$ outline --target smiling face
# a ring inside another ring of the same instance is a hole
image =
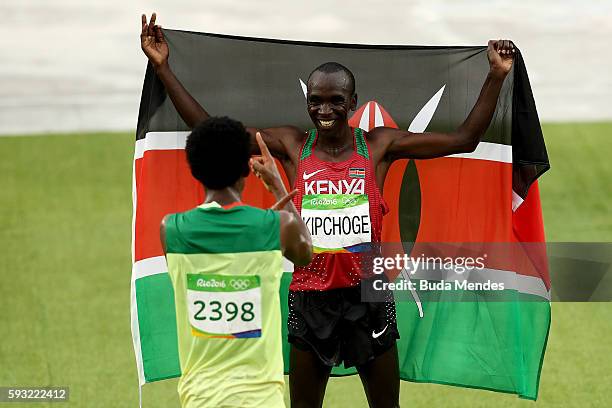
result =
[[[336,132],[344,127],[348,127],[348,116],[350,111],[355,109],[357,102],[357,96],[354,92],[354,84],[351,79],[345,72],[341,71],[327,73],[319,71],[314,71],[310,77],[307,86],[307,105],[308,113],[318,131],[326,133],[331,132]]]

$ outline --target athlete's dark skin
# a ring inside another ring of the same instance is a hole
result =
[[[510,40],[489,40],[487,49],[490,71],[486,77],[477,101],[467,118],[454,132],[446,133],[433,132],[419,133],[384,127],[378,127],[366,133],[378,187],[382,191],[388,169],[396,159],[426,159],[474,151],[491,122],[504,80],[512,66],[516,48]],[[346,160],[353,154],[353,134],[348,123],[349,113],[357,108],[357,95],[354,91],[354,86],[346,74],[341,71],[334,73],[313,72],[307,83],[307,110],[319,136],[313,151],[316,157],[323,161],[338,162]],[[193,127],[210,116],[202,106],[190,95],[173,73],[168,63],[169,50],[160,26],[155,24],[155,12],[147,24],[146,15],[142,15],[141,47],[156,71],[175,107],[188,126]],[[320,407],[331,368],[322,365],[313,353],[300,350],[292,346],[291,353],[290,389],[292,407]],[[399,407],[399,379],[397,349],[394,347],[358,369],[371,407]],[[247,128],[252,137],[252,154],[260,154],[259,148],[255,140],[255,133],[260,132],[272,155],[279,160],[289,180],[290,185],[294,185],[301,147],[307,135],[304,130],[293,126],[282,126],[264,129]],[[333,121],[330,126],[324,126],[323,122]]]

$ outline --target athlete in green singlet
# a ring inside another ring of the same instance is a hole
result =
[[[249,173],[250,137],[241,123],[227,118],[210,118],[195,128],[187,139],[186,154],[192,174],[206,188],[206,201],[190,211],[165,216],[160,233],[175,296],[179,356],[182,375],[177,386],[182,407],[267,407],[284,407],[284,385],[279,291],[283,254],[296,264],[305,265],[311,261],[312,249],[310,235],[291,200],[295,192],[287,194],[273,159],[261,137],[256,137],[263,156],[250,162],[252,168],[278,200],[271,210],[264,210],[243,204],[240,200],[245,178]]]

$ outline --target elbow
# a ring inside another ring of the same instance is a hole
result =
[[[297,255],[293,261],[296,266],[305,266],[311,263],[313,255],[312,245],[310,240],[300,242],[299,248],[297,248]]]
[[[477,141],[472,141],[465,144],[463,147],[462,153],[471,153],[475,151],[479,143],[479,140],[475,140]]]
[[[477,147],[480,142],[481,135],[475,135],[467,132],[462,134],[460,132],[460,137],[458,138],[459,142],[457,146],[457,153],[471,153],[475,151]]]

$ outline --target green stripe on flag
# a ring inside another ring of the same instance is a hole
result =
[[[509,289],[501,298],[514,299],[508,302],[499,301],[485,302],[429,301],[422,304],[424,316],[420,317],[416,302],[407,300],[396,301],[397,323],[401,338],[397,343],[400,359],[400,378],[406,381],[443,384],[513,393],[523,398],[536,400],[538,392],[539,377],[550,324],[550,304],[545,298],[538,302],[536,296],[524,294]],[[287,340],[288,295],[292,274],[287,272],[282,275],[280,291],[281,301],[284,366],[285,374],[289,374],[289,344]],[[332,369],[332,376],[342,376],[356,374],[355,368],[346,368],[342,365]]]
[[[135,286],[142,359],[145,382],[151,382],[180,376],[181,374],[178,352],[176,322],[173,287],[169,276],[166,272],[140,278],[135,281]]]
[[[401,338],[398,342],[398,353],[403,356],[400,362],[400,376],[402,380],[453,385],[513,393],[527,399],[537,399],[538,381],[550,324],[550,305],[548,301],[534,301],[536,297],[508,290],[500,298],[515,299],[512,301],[474,302],[423,301],[424,316],[420,317],[417,305],[402,294],[396,295],[397,321]],[[173,289],[168,274],[164,273],[137,279],[136,285],[143,366],[147,382],[180,376]],[[286,272],[282,275],[280,289],[280,300],[283,323],[282,327],[284,368],[285,374],[289,374],[289,349],[287,324],[288,314],[288,296],[292,273]],[[339,366],[332,369],[332,376],[342,376],[356,374],[356,369]]]
[[[398,326],[401,338],[398,342],[398,353],[403,356],[400,365],[400,376],[403,380],[444,384],[514,393],[523,398],[536,400],[538,392],[538,381],[550,324],[550,304],[546,301],[517,301],[513,302],[433,302],[423,303],[424,316],[420,319],[415,302],[397,302]]]

